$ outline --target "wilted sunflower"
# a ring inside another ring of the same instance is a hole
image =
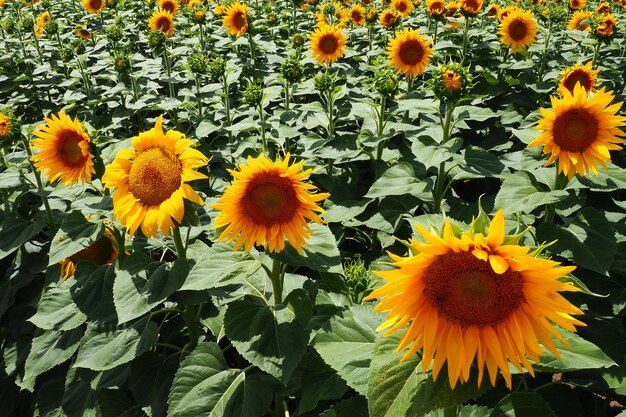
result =
[[[411,29],[403,29],[405,30],[396,32],[394,38],[390,39],[386,52],[390,61],[389,63],[398,73],[405,74],[411,79],[423,73],[431,58],[432,50],[430,46],[431,41],[420,35],[419,31]]]
[[[86,10],[90,13],[93,14],[100,13],[102,9],[103,9],[105,5],[105,1],[103,0],[83,0],[83,5]]]
[[[584,65],[577,64],[572,67],[568,67],[563,72],[559,84],[559,91],[564,88],[573,93],[575,85],[578,83],[588,92],[594,91],[597,84],[597,77],[600,70],[593,70],[591,61]]]
[[[350,16],[353,26],[361,26],[365,25],[365,10],[361,5],[355,4],[349,9]]]
[[[462,383],[469,381],[472,364],[477,364],[479,387],[486,367],[493,386],[499,369],[508,387],[512,386],[509,362],[521,372],[525,370],[534,375],[532,367],[527,358],[537,362],[544,353],[538,342],[557,357],[560,356],[549,334],[568,345],[551,322],[568,330],[575,331],[574,325],[585,325],[571,316],[584,313],[569,302],[558,292],[578,290],[573,285],[558,281],[559,278],[574,270],[574,266],[558,267],[559,263],[537,257],[537,253],[529,253],[529,248],[511,242],[505,237],[504,216],[500,209],[486,230],[475,230],[475,223],[459,237],[454,234],[450,222],[445,222],[442,236],[430,232],[420,225],[415,226],[426,243],[410,240],[411,250],[416,255],[405,258],[391,254],[396,270],[375,272],[388,282],[364,299],[384,298],[373,310],[388,313],[387,319],[377,330],[390,328],[384,335],[389,335],[409,324],[398,345],[398,351],[410,346],[402,361],[422,350],[421,365],[425,373],[432,364],[433,380],[437,377],[443,365],[447,361],[449,383],[453,389],[458,381]]]
[[[223,26],[225,26],[230,34],[239,37],[246,33],[248,26],[247,14],[249,10],[248,6],[239,2],[235,2],[226,7],[223,16]]]
[[[153,30],[159,30],[163,32],[167,37],[171,37],[174,31],[174,26],[173,15],[167,11],[161,10],[153,13],[149,19],[148,23],[148,27]]]
[[[113,195],[113,201],[115,218],[126,228],[131,236],[140,226],[144,236],[155,237],[159,228],[166,237],[175,222],[180,223],[184,216],[184,205],[183,198],[202,205],[203,201],[187,182],[208,177],[194,169],[207,165],[207,159],[202,153],[192,147],[193,143],[183,133],[173,130],[164,133],[162,126],[162,116],[159,116],[153,128],[132,138],[132,149],[122,149],[117,155],[113,163],[107,166],[102,181],[106,188],[117,188]]]
[[[391,3],[391,7],[396,11],[402,16],[405,17],[409,15],[412,12],[413,8],[413,3],[409,0],[393,0]]]
[[[115,239],[109,229],[105,227],[104,234],[88,246],[71,256],[60,261],[61,273],[62,278],[65,280],[74,275],[76,268],[76,264],[80,261],[89,261],[99,265],[111,264],[118,258],[118,251],[114,242]]]
[[[345,53],[346,38],[340,29],[334,26],[327,25],[317,28],[311,33],[310,40],[310,49],[313,51],[311,56],[316,59],[318,63],[322,63],[331,64],[339,58],[343,57]]]
[[[590,22],[593,16],[593,13],[583,10],[579,10],[574,13],[567,24],[567,28],[573,30],[578,30],[583,31],[588,30],[590,26]]]
[[[399,16],[397,12],[391,9],[387,8],[382,11],[379,16],[379,21],[382,26],[386,27],[390,27],[394,25],[397,21]]]
[[[510,47],[513,52],[521,50],[526,50],[529,46],[535,42],[536,37],[538,30],[537,24],[533,16],[532,11],[524,11],[517,9],[508,14],[501,22],[499,33],[501,36],[501,42],[505,45]]]
[[[284,248],[286,239],[298,252],[302,253],[303,247],[310,234],[311,230],[307,223],[307,218],[317,223],[323,223],[316,213],[325,212],[316,204],[330,196],[328,193],[310,194],[317,187],[301,182],[311,174],[311,169],[302,171],[304,161],[289,165],[290,153],[283,160],[279,158],[273,163],[266,157],[262,155],[255,159],[248,157],[247,164],[240,164],[237,170],[229,170],[235,179],[232,185],[228,187],[219,202],[211,206],[221,212],[215,218],[214,228],[226,227],[219,236],[219,240],[230,242],[236,239],[234,249],[244,248],[248,252],[254,244],[263,245],[269,252],[281,252]]]
[[[163,10],[170,12],[174,17],[176,15],[180,8],[180,6],[177,0],[159,0],[158,4],[160,9]]]
[[[570,180],[577,172],[582,176],[587,175],[590,170],[597,174],[597,165],[605,166],[605,162],[611,162],[610,151],[623,149],[620,145],[624,142],[625,133],[619,128],[625,126],[626,117],[616,115],[623,103],[609,104],[614,100],[613,92],[605,92],[604,87],[590,97],[587,92],[580,84],[576,84],[573,93],[566,89],[561,90],[563,98],[551,97],[552,110],[541,108],[542,117],[539,121],[536,129],[544,132],[527,146],[544,146],[543,153],[551,155],[545,165],[549,165],[558,159],[558,172],[566,174]]]
[[[426,9],[429,15],[434,17],[438,17],[443,15],[445,10],[445,4],[444,0],[427,0],[426,5]]]
[[[34,154],[31,159],[39,171],[45,171],[49,181],[54,183],[57,179],[63,181],[64,185],[80,182],[91,181],[91,177],[95,170],[93,160],[93,156],[90,151],[90,139],[77,117],[73,120],[62,111],[58,116],[53,115],[49,118],[44,118],[46,125],[39,126],[33,134],[40,139],[31,140],[32,149],[40,149],[39,153]]]

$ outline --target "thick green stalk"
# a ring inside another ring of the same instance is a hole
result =
[[[276,259],[273,259],[272,268],[270,276],[270,279],[272,283],[274,303],[276,305],[282,304],[283,279],[281,271],[282,269],[282,265],[280,261]]]
[[[554,190],[563,190],[568,184],[569,180],[567,176],[563,174],[558,172],[558,164],[556,169]],[[555,213],[556,209],[556,203],[552,203],[547,205],[544,217],[544,223],[553,223]]]
[[[376,159],[381,160],[384,148],[385,141],[381,139],[383,135],[385,122],[384,114],[386,101],[385,96],[381,94],[380,99],[380,105],[378,113],[377,130],[377,134],[379,141],[377,151]]]
[[[434,201],[433,206],[433,213],[439,213],[441,210],[441,205],[444,195],[445,184],[447,180],[446,167],[446,162],[442,161],[439,166],[435,187],[433,194]],[[443,123],[443,134],[442,145],[444,145],[449,139],[451,135],[451,123],[454,106],[450,103],[446,103],[446,110],[445,119]]]
[[[31,160],[32,154],[28,141],[22,136],[21,138],[26,151],[28,156],[28,161],[32,168],[35,176],[40,196],[42,199],[47,216],[49,226],[53,234],[57,232],[57,227],[54,221],[48,199],[44,191],[44,186],[41,177],[41,173],[37,169],[34,164]]]

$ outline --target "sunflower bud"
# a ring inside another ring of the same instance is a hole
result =
[[[58,31],[58,24],[56,20],[50,20],[44,25],[44,29],[45,33],[53,35],[57,33]]]
[[[149,46],[153,49],[157,49],[161,47],[164,43],[166,38],[166,35],[160,30],[151,30],[148,34],[148,42]]]
[[[443,65],[433,73],[432,86],[435,96],[441,100],[454,101],[462,97],[467,92],[471,80],[468,73],[468,70],[458,63],[451,63],[449,64]]]
[[[200,53],[192,54],[188,59],[188,66],[192,73],[197,74],[207,74],[209,70],[210,63],[208,59],[204,54]]]
[[[205,11],[200,9],[195,11],[193,17],[195,22],[199,24],[201,24],[205,23],[206,19],[206,15]]]
[[[82,54],[84,53],[86,49],[85,44],[81,39],[73,39],[70,43],[71,46],[77,54]]]
[[[71,60],[74,56],[74,51],[70,48],[64,48],[60,50],[61,54],[61,59],[65,62],[67,62]]]
[[[0,148],[12,145],[13,139],[17,137],[19,133],[19,122],[13,113],[11,108],[8,108],[0,110]]]
[[[243,98],[245,102],[252,106],[257,106],[262,102],[263,98],[263,86],[256,84],[250,84],[243,93]]]
[[[118,54],[114,59],[114,66],[117,71],[121,73],[127,73],[130,68],[130,61],[128,55],[124,54]]]
[[[388,97],[393,97],[398,90],[399,86],[399,78],[397,73],[389,68],[383,68],[383,69],[376,71],[374,77],[373,81],[373,85],[376,91],[383,96]]]
[[[226,70],[226,63],[224,59],[220,57],[216,57],[210,61],[208,65],[208,72],[210,73],[212,81],[216,81],[225,74]]]
[[[24,17],[21,22],[21,25],[24,31],[26,31],[30,32],[33,30],[35,23],[32,17],[28,16],[26,17]]]
[[[120,41],[123,37],[123,31],[121,27],[115,24],[111,25],[106,28],[106,34],[109,41],[115,42]]]
[[[348,262],[344,267],[345,283],[349,290],[353,302],[360,303],[363,297],[367,295],[371,292],[371,276],[363,261],[359,259],[359,260]]]
[[[304,74],[304,67],[296,55],[290,57],[282,64],[281,69],[282,74],[285,80],[291,83],[295,83],[301,80]]]
[[[334,86],[334,80],[331,75],[327,73],[323,73],[315,77],[314,81],[314,85],[317,90],[321,93],[325,93],[331,91]]]
[[[15,28],[15,21],[11,19],[4,19],[2,22],[2,27],[4,31],[8,34],[12,34],[14,32]]]

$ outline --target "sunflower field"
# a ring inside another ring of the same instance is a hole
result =
[[[626,0],[245,0],[0,0],[0,417],[377,417],[626,416],[626,106]]]

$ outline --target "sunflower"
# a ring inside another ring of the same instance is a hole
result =
[[[617,25],[618,21],[616,17],[613,14],[609,13],[599,18],[599,22],[596,28],[596,32],[599,37],[604,38],[608,38],[612,37],[615,33],[615,29]]]
[[[355,4],[350,8],[349,12],[350,16],[353,26],[361,26],[365,25],[365,9],[361,5]]]
[[[483,4],[483,0],[462,0],[461,3],[461,10],[467,15],[474,16],[478,14],[482,10]]]
[[[11,120],[7,115],[0,113],[0,140],[7,138],[13,129],[12,125]]]
[[[239,2],[234,2],[225,8],[223,18],[223,26],[225,26],[230,34],[239,37],[246,33],[248,26],[247,14],[249,10],[248,6]]]
[[[496,3],[491,3],[488,8],[487,11],[488,16],[492,17],[494,16],[498,16],[500,12],[500,6]]]
[[[460,7],[460,2],[454,1],[449,1],[446,5],[446,9],[444,15],[447,17],[452,17],[456,14]]]
[[[433,49],[430,47],[431,41],[421,36],[417,30],[409,29],[405,29],[402,31],[397,31],[394,37],[389,42],[386,52],[390,60],[389,64],[399,73],[406,74],[409,78],[413,78],[423,73],[430,60]]]
[[[544,146],[543,153],[551,155],[545,165],[549,165],[558,159],[558,173],[563,172],[571,180],[577,171],[582,177],[591,170],[597,174],[597,165],[605,166],[605,162],[611,162],[610,151],[622,149],[624,132],[619,128],[625,125],[626,117],[616,115],[623,103],[609,104],[614,100],[614,95],[603,88],[590,97],[585,89],[577,82],[572,93],[566,89],[561,90],[563,98],[551,97],[552,110],[541,108],[542,117],[539,121],[536,129],[543,132],[527,146]]]
[[[154,12],[149,19],[148,23],[148,27],[153,30],[161,30],[167,37],[171,37],[174,31],[174,27],[173,16],[170,12],[163,10],[159,10],[161,11]]]
[[[45,32],[45,26],[51,19],[51,15],[47,12],[43,12],[38,16],[36,20],[35,31],[35,35],[38,37],[42,36]]]
[[[591,61],[584,65],[576,64],[575,66],[566,68],[563,72],[559,84],[559,90],[566,89],[572,94],[575,86],[578,82],[588,93],[594,91],[597,84],[597,77],[600,70],[593,70]]]
[[[322,63],[331,64],[341,57],[345,54],[346,39],[341,30],[333,26],[326,25],[317,28],[313,31],[310,37],[310,47],[312,51],[312,57],[316,58],[318,63]]]
[[[587,1],[588,0],[569,0],[568,5],[569,9],[572,10],[578,10],[582,8],[586,5]]]
[[[226,7],[220,4],[217,4],[213,9],[213,14],[216,16],[223,16],[225,12]]]
[[[95,172],[93,160],[93,156],[90,151],[90,139],[77,117],[73,120],[62,111],[58,116],[53,115],[49,118],[44,118],[46,125],[38,127],[33,134],[39,138],[31,141],[32,148],[42,150],[30,158],[39,171],[47,170],[46,175],[51,183],[58,179],[63,181],[64,185],[77,183],[78,181],[82,183],[91,181],[91,176]]]
[[[159,0],[159,6],[160,10],[164,10],[169,12],[170,13],[174,16],[176,15],[180,8],[180,6],[177,0]]]
[[[426,8],[429,15],[435,17],[437,17],[442,16],[445,10],[445,4],[444,0],[427,0],[426,4]]]
[[[446,361],[450,386],[454,388],[457,382],[463,383],[469,380],[471,366],[476,363],[478,370],[478,386],[482,383],[485,366],[493,386],[499,369],[508,387],[512,386],[509,362],[522,373],[524,369],[534,376],[534,372],[527,358],[537,362],[544,353],[538,342],[558,358],[559,354],[549,334],[568,345],[551,322],[568,330],[575,331],[574,325],[584,326],[572,316],[584,313],[569,302],[558,292],[578,290],[573,285],[559,281],[559,278],[574,270],[574,266],[560,267],[558,262],[539,258],[526,247],[506,242],[503,211],[499,210],[491,221],[486,234],[475,230],[475,222],[459,237],[455,236],[450,221],[445,221],[442,236],[434,234],[419,225],[415,226],[426,243],[410,240],[411,251],[417,254],[405,258],[390,254],[397,269],[375,273],[388,281],[364,299],[384,298],[373,310],[388,313],[387,319],[377,330],[389,328],[385,335],[393,333],[410,323],[398,345],[398,351],[410,345],[402,360],[408,359],[422,348],[422,369],[425,373],[434,361],[432,372],[435,380]]]
[[[139,226],[146,237],[156,236],[158,227],[167,236],[175,221],[180,224],[185,213],[183,198],[202,205],[203,201],[187,182],[208,177],[194,169],[207,165],[207,159],[202,153],[192,148],[193,143],[180,132],[171,130],[164,134],[161,115],[153,128],[132,138],[132,149],[122,149],[117,155],[113,163],[107,166],[102,181],[106,188],[117,188],[113,196],[114,213],[117,220],[133,235]]]
[[[396,11],[402,16],[405,17],[409,15],[412,12],[413,8],[413,4],[411,1],[407,0],[393,0],[391,3],[391,7]]]
[[[538,30],[537,24],[531,11],[524,11],[517,9],[506,16],[501,22],[499,32],[502,36],[501,41],[504,45],[509,46],[513,52],[527,49],[535,41]]]
[[[597,14],[606,14],[610,13],[610,4],[605,2],[600,2],[595,10]]]
[[[443,66],[441,69],[442,74],[441,77],[441,84],[447,91],[451,92],[455,92],[459,90],[462,86],[462,79],[461,74],[455,71],[454,69]]]
[[[574,13],[567,24],[567,28],[573,30],[577,30],[584,31],[589,30],[590,24],[589,26],[590,21],[593,16],[591,12],[580,10]]]
[[[311,174],[311,169],[302,171],[303,161],[289,165],[290,154],[288,152],[284,159],[279,158],[273,163],[266,157],[262,155],[255,159],[248,157],[247,164],[240,164],[237,170],[229,170],[235,179],[232,185],[228,187],[218,203],[211,206],[221,212],[215,218],[215,228],[225,227],[218,239],[230,242],[236,239],[234,249],[238,250],[242,246],[248,252],[254,244],[262,245],[271,252],[281,252],[285,245],[285,238],[300,254],[311,231],[307,223],[307,218],[317,223],[323,222],[315,212],[323,213],[325,211],[316,204],[330,196],[328,193],[310,194],[317,187],[301,182]]]
[[[61,273],[62,278],[65,280],[74,275],[76,268],[76,264],[80,261],[89,261],[99,265],[111,264],[118,258],[118,251],[115,244],[115,239],[109,229],[105,227],[104,234],[88,246],[71,256],[60,261]]]
[[[394,25],[397,21],[399,16],[396,11],[388,8],[386,9],[385,9],[380,13],[379,20],[382,26],[386,27],[390,27]]]
[[[498,18],[500,22],[501,22],[513,12],[522,11],[521,9],[520,9],[516,6],[506,6],[506,7],[498,9]]]
[[[83,5],[86,10],[90,13],[93,14],[100,13],[103,8],[104,8],[105,4],[104,0],[83,0]]]
[[[88,30],[81,24],[76,24],[75,27],[75,33],[78,38],[85,40],[90,39],[93,37],[93,33]]]

